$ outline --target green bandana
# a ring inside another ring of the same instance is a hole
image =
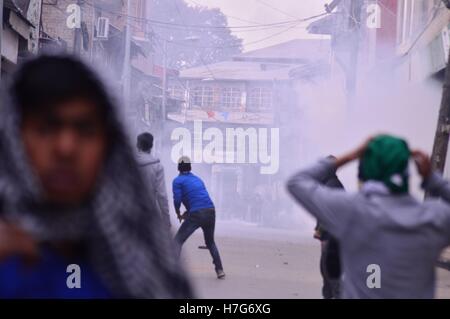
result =
[[[406,141],[392,136],[384,135],[380,135],[372,140],[369,144],[360,161],[359,174],[359,178],[363,181],[373,180],[383,182],[391,192],[396,194],[408,192],[408,166],[410,155],[410,151]]]

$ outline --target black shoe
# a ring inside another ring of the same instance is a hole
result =
[[[207,249],[209,248],[205,245],[202,245],[198,246],[198,249]]]
[[[225,278],[225,274],[223,270],[216,270],[217,278],[219,279],[223,279]]]

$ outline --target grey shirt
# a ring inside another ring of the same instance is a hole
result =
[[[339,240],[343,270],[342,298],[433,298],[435,291],[435,264],[443,249],[450,244],[450,207],[446,202],[450,201],[450,184],[437,174],[432,174],[424,184],[425,188],[444,200],[433,199],[420,202],[408,194],[400,195],[393,195],[383,190],[383,187],[371,187],[354,194],[324,186],[320,183],[336,173],[335,160],[325,159],[293,176],[288,182],[287,186],[289,191],[298,202],[308,211],[334,236]],[[369,288],[367,281],[373,272],[369,265],[379,266],[381,288]]]
[[[168,200],[165,181],[164,169],[159,159],[156,158],[152,155],[147,153],[139,152],[137,155],[137,160],[140,168],[145,178],[147,184],[150,191],[150,196],[155,202],[156,207],[157,207],[162,218],[166,224],[170,227],[170,216]]]

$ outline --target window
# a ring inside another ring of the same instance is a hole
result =
[[[239,88],[231,87],[226,87],[222,89],[221,100],[221,106],[226,109],[237,109],[241,107],[241,95],[242,97],[241,91]]]
[[[169,86],[168,90],[171,98],[182,100],[186,99],[185,98],[185,92],[183,87],[179,85],[173,85]]]
[[[192,101],[194,106],[202,107],[202,96],[203,88],[201,87],[196,87],[195,89],[194,87]]]
[[[252,88],[250,91],[248,99],[248,109],[251,111],[266,111],[271,109],[272,107],[272,90],[269,88]]]
[[[210,87],[204,87],[203,90],[203,101],[202,106],[212,108],[213,100],[213,89]]]
[[[210,87],[195,87],[193,91],[193,96],[192,101],[194,106],[205,108],[212,108],[213,106],[213,89]]]

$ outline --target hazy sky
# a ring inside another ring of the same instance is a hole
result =
[[[245,26],[257,24],[268,24],[304,18],[319,14],[324,12],[324,4],[330,2],[330,0],[184,0],[191,5],[204,5],[210,7],[217,7],[221,9],[224,14],[228,16],[229,26]],[[281,26],[261,29],[259,30],[241,29],[235,32],[236,35],[243,39],[246,51],[268,46],[293,39],[311,36],[307,34],[305,29],[309,22],[304,22],[297,26],[293,25]]]

